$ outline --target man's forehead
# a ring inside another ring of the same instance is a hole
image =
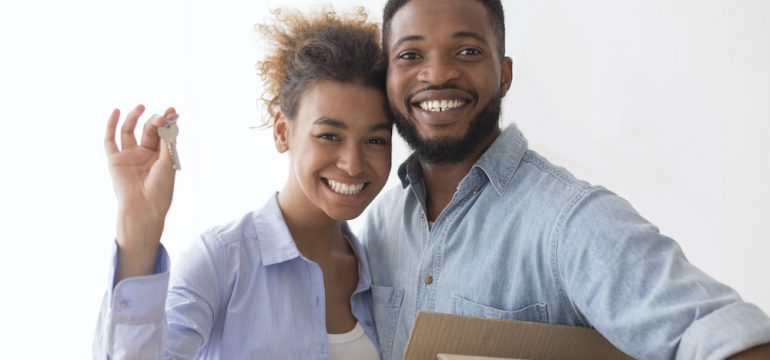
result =
[[[390,46],[402,41],[404,37],[425,39],[433,37],[456,37],[463,34],[475,34],[490,42],[494,41],[494,34],[487,16],[487,10],[481,2],[464,0],[410,0],[394,14],[391,23],[389,45]]]

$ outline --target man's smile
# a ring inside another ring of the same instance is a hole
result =
[[[447,100],[446,98],[441,100],[428,100],[420,102],[418,106],[424,110],[434,112],[441,112],[446,111],[460,107],[465,105],[466,101],[458,99]]]

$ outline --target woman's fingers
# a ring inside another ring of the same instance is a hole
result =
[[[143,130],[141,141],[141,146],[148,149],[156,151],[159,143],[158,127],[163,126],[164,121],[161,116],[156,114],[151,116],[149,120],[146,121],[144,125]]]
[[[141,146],[153,150],[158,150],[158,145],[160,142],[160,138],[158,132],[158,128],[164,126],[170,117],[176,114],[174,107],[169,107],[162,116],[155,114],[144,124]]]
[[[138,105],[128,114],[121,128],[121,148],[124,149],[137,146],[136,138],[135,137],[134,132],[139,116],[143,113],[144,109],[144,105]]]
[[[167,120],[171,114],[175,114],[176,112],[175,108],[171,107],[170,107],[164,112],[164,116]]]
[[[120,112],[118,109],[114,109],[111,114],[108,121],[106,129],[104,141],[105,151],[108,155],[119,151],[118,147],[115,141],[115,133],[120,114]]]
[[[143,127],[140,145],[150,150],[158,151],[161,140],[158,133],[158,128],[165,125],[168,118],[176,114],[176,110],[172,107],[169,107],[162,116],[154,115],[146,121]],[[145,110],[144,105],[138,105],[128,113],[121,127],[120,133],[121,139],[121,148],[124,149],[137,146],[137,142],[134,133],[139,118]],[[115,134],[120,115],[120,110],[114,109],[108,121],[104,140],[105,150],[107,154],[115,153],[120,151],[115,138]]]

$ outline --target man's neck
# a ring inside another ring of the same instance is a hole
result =
[[[429,221],[435,221],[451,200],[459,184],[462,180],[469,172],[478,159],[482,156],[500,134],[500,129],[491,135],[482,143],[477,148],[472,155],[464,160],[457,162],[445,164],[433,164],[420,161],[421,170],[426,188],[426,206],[427,216]]]

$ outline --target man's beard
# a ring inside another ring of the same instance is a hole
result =
[[[439,165],[455,163],[468,159],[491,134],[499,130],[498,124],[501,108],[502,94],[498,94],[473,118],[464,137],[458,138],[445,137],[432,139],[425,139],[420,136],[416,127],[413,122],[391,105],[391,109],[396,127],[399,133],[422,162]]]

